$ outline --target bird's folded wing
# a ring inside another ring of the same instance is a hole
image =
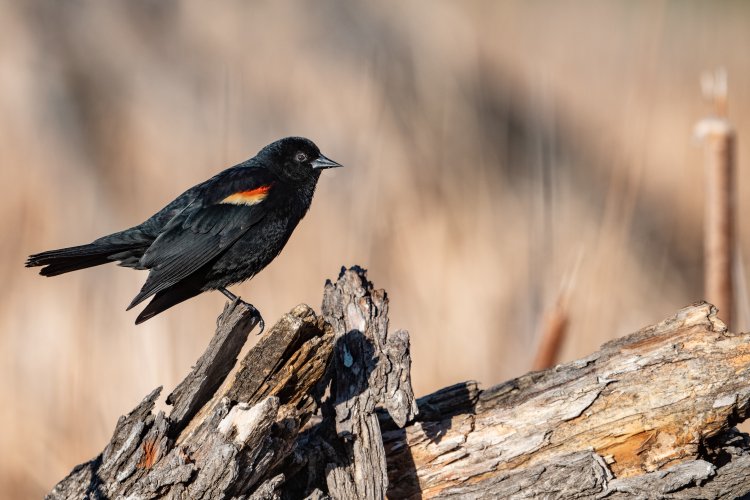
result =
[[[262,202],[268,193],[270,184],[257,182],[257,179],[246,179],[245,182],[224,183],[217,200],[216,192],[203,199],[213,202],[206,206],[195,202],[173,218],[166,226],[142,257],[140,265],[151,270],[148,278],[140,292],[129,305],[129,309],[158,292],[176,284],[217,257],[263,218],[267,212]],[[246,202],[235,202],[239,199]]]

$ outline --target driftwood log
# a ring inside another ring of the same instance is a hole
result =
[[[130,413],[119,420],[109,444],[98,457],[73,469],[50,493],[48,498],[346,498],[691,498],[741,498],[750,492],[750,439],[733,427],[750,413],[750,334],[733,334],[717,319],[714,307],[704,302],[684,309],[666,321],[610,343],[587,358],[528,375],[482,391],[474,381],[450,386],[415,402],[410,381],[409,336],[404,330],[389,332],[387,294],[373,288],[360,268],[343,270],[336,283],[327,282],[320,316],[307,306],[298,306],[278,321],[243,360],[234,375],[226,380],[250,331],[256,326],[251,312],[240,302],[229,303],[218,320],[216,335],[192,371],[166,399],[173,407],[169,415],[152,411],[161,388],[152,392]]]

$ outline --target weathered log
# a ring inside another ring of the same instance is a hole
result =
[[[167,397],[166,403],[173,406],[169,416],[171,424],[169,429],[174,433],[179,432],[205,403],[212,398],[216,391],[234,366],[238,356],[247,339],[250,332],[259,322],[259,317],[253,314],[249,306],[237,299],[226,306],[222,314],[217,320],[217,330],[209,345],[189,374]]]
[[[327,468],[327,484],[329,493],[336,498],[380,499],[385,497],[388,484],[386,461],[376,407],[383,406],[394,421],[401,426],[414,417],[417,409],[410,383],[410,362],[408,335],[402,329],[388,336],[388,305],[384,290],[374,290],[360,269],[342,273],[335,285],[330,282],[326,283],[322,311],[326,322],[332,325],[335,333],[336,345],[331,374],[331,391],[333,411],[323,413],[327,423],[333,423],[337,437],[342,438],[341,448],[336,457],[329,457]]]
[[[336,282],[326,284],[321,317],[306,306],[298,306],[276,323],[247,355],[233,378],[221,384],[254,323],[241,303],[229,304],[220,318],[215,338],[192,372],[170,399],[175,405],[170,416],[152,411],[161,389],[155,390],[117,424],[112,439],[100,456],[77,467],[51,491],[49,498],[382,498],[387,491],[388,498],[737,498],[750,493],[750,439],[732,427],[750,413],[750,334],[730,334],[709,304],[695,304],[662,323],[612,342],[586,358],[481,390],[475,382],[457,384],[419,399],[416,410],[410,383],[408,335],[404,331],[388,332],[386,293],[374,289],[360,268],[343,271]]]
[[[307,306],[299,305],[275,324],[274,327],[250,350],[232,380],[222,386],[251,330],[257,323],[252,310],[238,300],[227,305],[217,323],[217,331],[202,358],[166,400],[174,407],[168,418],[162,411],[155,415],[152,412],[161,387],[150,394],[129,414],[118,421],[113,437],[101,455],[79,466],[57,485],[48,496],[51,498],[276,498],[294,482],[285,480],[293,472],[292,465],[281,471],[278,470],[285,461],[297,465],[297,472],[306,470],[294,455],[300,431],[318,409],[327,387],[336,397],[328,397],[324,405],[324,414],[339,412],[355,398],[357,418],[350,421],[342,415],[336,422],[349,431],[341,431],[340,443],[332,443],[339,450],[326,455],[330,477],[361,478],[350,470],[364,470],[365,476],[377,472],[382,479],[369,498],[383,498],[387,485],[385,455],[374,405],[382,404],[391,410],[391,416],[402,424],[412,417],[416,408],[410,384],[408,333],[387,334],[387,298],[382,290],[374,290],[360,268],[343,271],[336,283],[326,283],[325,322]],[[315,425],[307,425],[307,432],[339,442],[339,434],[329,436],[319,416]],[[304,495],[329,491],[325,481],[305,480]],[[350,372],[328,366],[334,350]],[[360,452],[352,461],[345,450],[352,446]],[[368,451],[380,447],[374,462]],[[363,436],[366,431],[370,442],[365,446]]]
[[[160,412],[156,416],[151,413],[161,388],[154,391],[128,415],[120,419],[110,442],[103,453],[93,460],[78,467],[52,490],[49,498],[154,498],[166,495],[173,498],[219,498],[251,492],[259,486],[261,490],[275,489],[276,483],[269,483],[265,473],[290,452],[302,422],[309,418],[312,408],[301,403],[304,396],[310,395],[324,372],[332,349],[332,334],[308,306],[299,306],[283,317],[247,356],[231,384],[222,391],[217,391],[234,363],[236,357],[250,330],[256,323],[249,308],[236,302],[228,304],[218,321],[217,333],[194,369],[172,395],[174,420]],[[197,413],[190,425],[186,422]]]
[[[735,498],[750,491],[750,448],[745,437],[728,442],[732,426],[747,417],[750,406],[750,334],[731,334],[716,316],[713,306],[703,303],[686,308],[664,322],[604,345],[599,352],[580,360],[540,372],[534,372],[484,391],[477,391],[474,384],[459,385],[419,403],[430,408],[407,428],[384,432],[392,498],[475,497],[619,498],[634,491],[643,498]]]

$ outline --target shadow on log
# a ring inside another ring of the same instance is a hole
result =
[[[610,343],[587,358],[522,377],[483,391],[473,381],[444,388],[415,402],[410,381],[409,336],[403,329],[389,333],[386,292],[374,289],[361,268],[344,269],[335,283],[326,283],[321,316],[302,304],[280,319],[242,361],[234,376],[227,379],[255,321],[243,302],[228,303],[218,321],[216,335],[191,372],[167,398],[172,413],[152,413],[161,388],[154,390],[128,415],[121,417],[105,450],[93,460],[78,466],[52,490],[48,498],[245,498],[249,499],[306,498],[533,498],[737,498],[750,493],[750,441],[732,426],[747,417],[750,405],[750,334],[731,334],[717,318],[713,306],[703,303],[688,307],[666,321]]]

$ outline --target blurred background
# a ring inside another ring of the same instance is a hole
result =
[[[40,497],[77,464],[95,456],[107,442],[116,421],[159,384],[169,392],[204,350],[225,301],[219,293],[204,294],[135,328],[136,311],[124,311],[146,274],[109,265],[46,280],[22,265],[29,253],[89,242],[99,236],[139,223],[188,187],[256,153],[264,145],[287,134],[311,137],[325,154],[348,167],[323,174],[312,208],[282,253],[262,274],[234,290],[260,308],[269,324],[301,301],[319,308],[325,278],[335,278],[342,265],[360,264],[391,299],[391,327],[410,330],[413,350],[413,381],[419,396],[460,380],[477,379],[486,387],[530,370],[546,316],[566,289],[568,296],[568,332],[558,359],[564,361],[590,353],[606,341],[662,319],[702,296],[703,160],[692,134],[695,123],[710,112],[698,86],[701,72],[724,66],[729,76],[729,117],[739,132],[738,213],[746,213],[750,187],[741,162],[750,156],[750,140],[743,140],[750,124],[750,4],[741,1],[567,2],[346,2],[24,1],[0,0],[0,215],[4,235],[0,249],[0,442],[0,498]],[[747,329],[747,299],[740,300],[736,328]],[[739,245],[746,251],[750,234],[739,219]]]

